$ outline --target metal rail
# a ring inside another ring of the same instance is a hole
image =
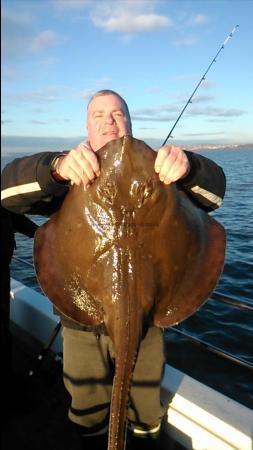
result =
[[[238,358],[234,356],[228,352],[224,350],[222,350],[211,344],[210,344],[203,340],[193,336],[189,334],[184,331],[182,331],[171,326],[170,330],[185,337],[193,342],[193,343],[198,345],[206,349],[211,352],[230,360],[248,369],[253,370],[253,365],[252,363],[240,358]]]
[[[225,303],[238,308],[247,310],[248,311],[253,311],[253,305],[252,307],[249,303],[240,301],[234,298],[226,296],[217,292],[213,292],[210,298],[211,299],[220,302]]]
[[[21,258],[16,256],[17,255],[13,255],[12,259],[19,261],[27,265],[28,265],[34,269],[34,264]]]

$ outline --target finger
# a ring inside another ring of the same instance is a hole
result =
[[[174,171],[169,171],[169,173],[165,176],[163,181],[165,185],[166,184],[171,184],[171,183],[176,181],[181,178],[181,171],[179,170],[172,170]]]
[[[87,146],[87,144],[80,144],[78,145],[76,155],[77,159],[80,155],[82,162],[85,160],[87,160],[88,161],[91,168],[98,177],[100,173],[100,169],[98,159],[94,151]]]
[[[188,159],[184,153],[180,153],[182,154],[178,154],[178,156],[174,163],[169,169],[167,173],[164,178],[165,185],[166,184],[170,184],[168,183],[174,182],[186,176],[189,171],[189,163]]]
[[[71,184],[74,184],[80,186],[82,183],[83,182],[82,179],[74,170],[70,169],[68,173],[68,178],[71,182]]]
[[[159,177],[161,181],[164,181],[165,178],[169,176],[168,175],[172,170],[173,172],[173,167],[175,167],[176,161],[176,155],[172,153],[169,154],[169,155],[164,161],[159,173]]]
[[[83,182],[84,184],[88,184],[89,180],[86,174],[83,170],[80,164],[75,158],[75,150],[72,150],[67,156],[67,157],[63,159],[59,162],[59,166],[57,168],[57,172],[64,178],[71,180],[75,184],[79,185]],[[93,176],[95,176],[94,174],[93,172]]]
[[[68,171],[70,170],[68,169],[74,170],[75,173],[82,179],[83,179],[84,184],[87,180],[86,179],[87,176],[88,180],[93,181],[96,177],[96,175],[89,163],[87,159],[82,155],[81,149],[77,150],[78,149],[74,149],[69,153],[68,158],[65,162],[65,166],[63,170],[69,175]]]
[[[164,146],[159,149],[157,155],[155,162],[155,169],[156,173],[159,173],[161,169],[162,165],[163,167],[164,162],[169,155],[171,150],[171,146]]]
[[[75,171],[78,172],[85,182],[87,177],[89,182],[90,180],[92,183],[97,176],[92,167],[87,159],[84,159],[80,154],[78,157],[73,164],[74,164]]]
[[[100,168],[98,159],[94,152],[91,149],[86,155],[87,160],[93,171],[95,172],[96,176],[99,176],[100,174]]]

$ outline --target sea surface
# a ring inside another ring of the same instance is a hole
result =
[[[247,406],[253,409],[253,370],[240,363],[234,362],[229,355],[240,360],[253,364],[253,311],[223,303],[210,298],[200,310],[191,317],[173,328],[165,330],[165,352],[168,363]],[[227,191],[222,207],[211,214],[215,218],[225,227],[227,236],[226,258],[224,271],[214,292],[233,298],[238,305],[242,302],[253,307],[253,146],[243,147],[199,151],[199,153],[217,162],[224,170],[227,180]],[[31,264],[28,267],[14,258],[11,266],[12,276],[27,285],[39,291],[32,264],[32,241],[24,236],[17,233],[16,238],[17,247],[13,256],[23,259]],[[2,153],[2,167],[14,158],[29,154],[16,148],[16,154]],[[39,225],[47,220],[39,216],[29,216]],[[225,357],[219,356],[216,351],[211,351],[210,347],[218,348],[226,353]],[[192,339],[178,332],[186,333],[192,337],[197,338],[203,343],[194,343]]]

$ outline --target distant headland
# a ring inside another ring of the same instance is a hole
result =
[[[243,149],[248,148],[253,150],[253,143],[249,143],[247,144],[203,144],[191,145],[191,144],[183,146],[186,150],[195,151],[215,150],[221,150],[232,149],[239,150]]]

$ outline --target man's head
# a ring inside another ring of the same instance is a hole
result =
[[[87,107],[87,126],[88,140],[93,150],[96,151],[110,141],[121,137],[125,135],[131,135],[132,133],[131,120],[127,104],[123,98],[116,92],[109,90],[101,90],[92,96]]]

